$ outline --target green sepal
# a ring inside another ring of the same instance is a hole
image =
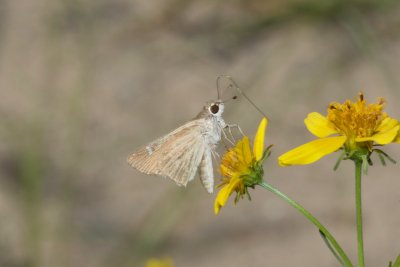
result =
[[[378,155],[381,160],[382,165],[386,166],[385,158],[394,164],[396,164],[396,160],[395,160],[392,158],[386,153],[383,150],[379,149],[373,149],[372,152],[374,152],[378,153]]]
[[[343,150],[336,162],[333,169],[335,171],[339,168],[341,161],[343,161],[345,159],[346,155],[346,151],[344,150]]]
[[[271,149],[273,145],[270,145],[264,150],[263,155],[260,161],[259,160],[259,164],[262,164],[264,161],[265,160],[271,155]]]

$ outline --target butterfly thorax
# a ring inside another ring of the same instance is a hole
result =
[[[221,139],[221,135],[223,128],[225,128],[226,124],[222,117],[222,114],[224,110],[224,105],[222,101],[219,100],[215,101],[211,101],[206,104],[201,112],[197,115],[195,119],[204,120],[203,128],[202,130],[202,134],[206,143],[214,148],[218,144]]]

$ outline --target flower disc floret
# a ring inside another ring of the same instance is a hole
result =
[[[335,103],[330,103],[328,110],[327,119],[331,122],[338,134],[348,137],[345,143],[346,150],[350,151],[361,147],[365,147],[372,150],[373,140],[367,141],[362,141],[362,139],[374,137],[372,136],[379,132],[379,127],[388,116],[383,110],[385,102],[384,98],[380,98],[378,102],[374,104],[367,104],[362,93],[360,93],[356,103],[354,103],[348,100],[343,104]]]

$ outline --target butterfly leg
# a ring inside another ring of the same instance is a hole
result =
[[[228,130],[230,134],[230,135],[235,142],[236,138],[235,140],[234,136],[232,132],[232,128],[236,128],[243,137],[245,136],[243,132],[238,124],[227,124],[225,128],[228,128]]]
[[[243,138],[245,135],[242,130],[240,126],[237,124],[231,124],[227,126],[229,126],[229,128],[237,128],[237,129],[242,136]]]
[[[222,138],[222,141],[225,149],[227,152],[230,148],[230,147],[234,146],[230,140],[230,143],[228,144],[225,139],[228,139],[226,137],[224,138]]]
[[[213,149],[212,151],[211,149],[211,154],[216,162],[221,158],[218,152],[217,152]]]
[[[225,128],[229,128],[228,124],[224,129],[221,130],[223,131],[221,131],[224,137],[225,148],[226,146],[227,148],[225,141],[226,139],[230,144],[230,145],[234,146],[235,144],[235,139],[232,134],[231,131],[229,131],[231,135],[232,139],[232,140],[229,138],[224,130]]]

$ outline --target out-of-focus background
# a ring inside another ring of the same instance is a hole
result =
[[[228,73],[270,118],[266,142],[274,144],[273,154],[265,166],[267,180],[305,206],[328,227],[352,259],[356,262],[356,245],[354,207],[354,170],[351,162],[343,162],[338,171],[331,170],[339,154],[331,155],[312,165],[280,168],[275,160],[280,154],[313,138],[304,127],[303,120],[311,110],[324,113],[329,102],[355,98],[359,90],[363,90],[368,101],[374,102],[379,96],[386,97],[388,114],[400,119],[400,2],[396,0],[304,0],[267,1],[255,0],[238,1],[126,0],[21,1],[1,0],[0,8],[0,267],[66,267],[70,266],[109,267],[143,266],[146,259],[156,257],[172,258],[176,267],[232,266],[338,266],[314,227],[293,209],[273,195],[259,188],[252,192],[252,201],[240,201],[235,207],[231,200],[217,217],[213,212],[214,195],[207,194],[197,178],[185,188],[178,187],[171,181],[141,174],[127,165],[126,158],[134,149],[166,133],[195,116],[206,101],[216,97],[215,78]],[[385,266],[400,253],[400,191],[399,166],[390,164],[383,168],[375,157],[375,164],[363,179],[366,260],[369,266]],[[239,123],[247,135],[253,136],[261,116],[246,101],[241,99],[226,104],[225,121]],[[393,158],[400,160],[399,145],[384,147]]]

